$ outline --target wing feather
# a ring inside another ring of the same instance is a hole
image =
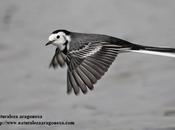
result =
[[[70,77],[70,82],[75,94],[78,95],[79,93],[79,88],[72,74],[72,72],[68,71],[69,79]]]
[[[100,79],[101,76],[100,73],[95,70],[95,69],[88,65],[87,65],[84,61],[81,65],[85,68],[92,74],[94,75],[94,78],[95,76],[97,80]]]
[[[92,62],[90,62],[87,60],[85,60],[84,63],[85,63],[89,66],[94,69],[101,75],[105,74],[104,73],[104,70],[103,70],[97,65]]]
[[[83,66],[81,65],[77,68],[80,68],[83,73],[89,78],[93,85],[94,84],[97,82],[97,78],[86,68]]]
[[[94,64],[104,71],[108,70],[107,69],[106,70],[107,66],[103,64],[99,61],[90,59],[89,57],[88,59],[85,59],[89,62],[90,62]]]
[[[76,71],[84,82],[89,89],[92,90],[94,88],[92,83],[90,79],[92,79],[87,76],[88,74],[88,72],[86,72],[84,73],[81,68],[82,67],[78,67],[76,70]]]
[[[60,48],[56,48],[55,53],[50,63],[49,67],[53,67],[54,69],[58,67],[58,64],[60,67],[64,67],[66,62],[66,56],[58,49]]]
[[[70,79],[69,72],[67,72],[67,92],[69,95],[72,91],[72,86],[70,82]]]
[[[117,55],[119,50],[117,50],[116,46],[112,45],[109,44],[111,43],[105,43],[104,45],[101,43],[94,43],[96,44],[91,43],[87,45],[85,45],[87,46],[78,50],[69,52],[68,54],[70,58],[70,62],[68,63],[68,67],[70,78],[70,82],[74,90],[75,94],[79,93],[79,89],[77,88],[80,88],[83,93],[86,93],[87,91],[87,86],[91,91],[94,87],[92,86],[103,76],[110,66],[115,59]]]
[[[78,87],[80,87],[80,88],[84,94],[87,93],[87,87],[86,86],[79,75],[77,73],[74,69],[72,72],[72,73],[76,82],[77,82]]]

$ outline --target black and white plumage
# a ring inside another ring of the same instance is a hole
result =
[[[55,68],[59,66],[63,68],[66,64],[68,68],[67,71],[67,93],[69,93],[73,90],[76,95],[79,94],[80,90],[85,94],[88,90],[93,90],[95,84],[108,70],[108,69],[119,53],[126,52],[135,52],[151,54],[164,56],[175,57],[175,48],[165,48],[145,46],[134,44],[124,40],[117,38],[105,35],[97,34],[89,34],[72,32],[65,30],[57,30],[53,32],[49,37],[49,41],[46,45],[52,44],[57,47],[54,55],[49,66]]]

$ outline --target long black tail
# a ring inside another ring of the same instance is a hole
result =
[[[133,52],[144,53],[149,54],[158,55],[162,56],[175,57],[175,48],[170,48],[158,47],[154,47],[146,46],[136,45],[134,44],[133,48],[129,51]]]

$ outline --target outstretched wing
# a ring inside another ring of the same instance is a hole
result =
[[[77,96],[78,92],[79,94],[80,88],[83,93],[87,93],[88,90],[88,88],[91,90],[95,87],[93,85],[101,78],[108,69],[114,60],[118,53],[118,47],[117,49],[116,45],[112,45],[109,43],[90,43],[78,50],[69,52],[67,56],[68,60],[67,80],[67,93],[71,93],[73,87],[74,92]]]
[[[66,63],[66,55],[62,52],[61,52],[59,48],[56,48],[55,53],[50,63],[49,67],[53,67],[54,69],[58,67],[58,64],[60,67],[64,67]]]

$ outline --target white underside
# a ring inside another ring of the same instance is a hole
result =
[[[142,50],[129,50],[132,52],[142,53],[156,55],[164,56],[171,57],[175,57],[175,53],[159,52],[154,51]]]

